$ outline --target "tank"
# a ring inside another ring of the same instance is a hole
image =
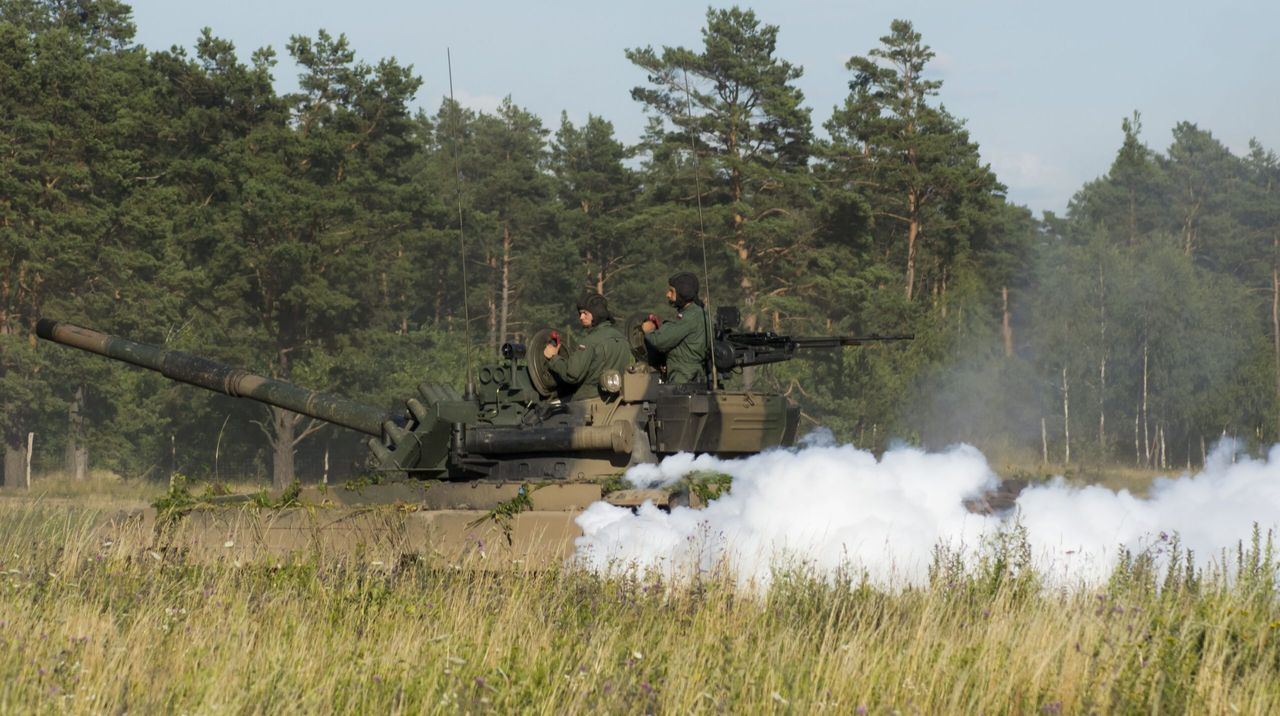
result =
[[[739,332],[737,309],[721,307],[716,316],[712,354],[716,378],[708,384],[664,383],[661,365],[646,354],[636,318],[628,322],[627,331],[637,361],[624,371],[607,371],[600,377],[600,398],[570,400],[548,370],[543,350],[558,334],[542,329],[527,343],[503,344],[500,362],[479,366],[467,388],[425,383],[395,413],[342,396],[314,391],[187,353],[143,344],[43,317],[37,324],[38,337],[152,370],[172,380],[294,411],[367,435],[371,479],[339,489],[310,488],[268,511],[185,506],[178,527],[157,510],[142,516],[166,550],[192,556],[247,560],[310,550],[318,543],[378,556],[383,564],[428,555],[453,565],[479,557],[496,563],[535,566],[566,559],[579,532],[572,518],[599,499],[634,508],[647,499],[662,507],[700,504],[700,490],[608,490],[629,467],[685,451],[734,458],[796,443],[800,409],[780,394],[720,387],[742,368],[793,359],[807,350],[911,339],[911,335],[794,337],[769,332]],[[378,503],[389,509],[363,509]]]

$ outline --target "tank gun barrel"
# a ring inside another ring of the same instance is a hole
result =
[[[159,372],[167,378],[231,396],[249,398],[269,405],[283,408],[377,437],[382,435],[382,425],[388,416],[380,409],[339,396],[307,389],[194,355],[135,342],[89,329],[41,317],[37,325],[37,335],[42,338]]]

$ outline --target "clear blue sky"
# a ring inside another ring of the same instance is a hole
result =
[[[1014,201],[1038,210],[1062,211],[1072,194],[1085,182],[1105,173],[1121,140],[1120,121],[1136,109],[1143,114],[1144,140],[1157,151],[1167,149],[1173,124],[1189,120],[1210,131],[1234,151],[1243,154],[1251,137],[1280,153],[1280,2],[1261,0],[1087,0],[1044,2],[1009,0],[771,0],[745,3],[764,22],[780,26],[778,56],[805,68],[800,84],[819,128],[847,93],[846,59],[874,48],[894,17],[911,20],[937,54],[931,70],[944,83],[940,100],[967,125]],[[477,109],[493,109],[506,94],[556,128],[561,110],[578,123],[590,113],[612,120],[622,141],[635,142],[644,124],[643,112],[628,92],[646,78],[622,56],[626,48],[664,45],[698,47],[707,5],[673,0],[628,3],[575,0],[468,2],[242,0],[204,1],[134,0],[139,42],[153,49],[192,45],[202,26],[233,42],[245,60],[254,48],[270,45],[283,55],[289,35],[345,32],[359,56],[371,63],[393,55],[425,80],[417,102],[432,112],[448,92],[447,47],[452,51],[456,98]],[[283,60],[276,70],[278,87],[295,88],[295,67]]]

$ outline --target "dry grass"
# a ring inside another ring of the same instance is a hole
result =
[[[169,489],[167,483],[151,480],[124,478],[112,472],[95,470],[84,480],[76,480],[62,472],[46,472],[33,476],[31,488],[0,488],[0,502],[8,500],[102,510],[140,508],[150,505],[165,495]],[[261,483],[239,482],[218,482],[216,492],[253,494],[270,487]],[[184,484],[197,495],[214,491],[209,483],[201,482]]]
[[[1033,482],[1046,480],[1062,475],[1070,485],[1098,485],[1114,490],[1128,490],[1138,496],[1145,496],[1154,480],[1161,476],[1176,477],[1184,473],[1184,469],[1157,470],[1117,464],[1074,463],[1069,465],[1051,463],[1047,464],[1027,462],[992,462],[993,469],[1003,478],[1025,479]]]
[[[1157,570],[1142,558],[1123,565],[1102,588],[1067,593],[1046,591],[1012,552],[992,553],[982,565],[968,566],[940,557],[927,588],[887,591],[855,583],[835,585],[799,574],[781,575],[765,596],[743,595],[725,578],[676,587],[642,579],[605,578],[569,570],[529,575],[442,571],[410,566],[385,574],[331,560],[276,568],[203,567],[170,562],[119,539],[107,546],[98,530],[103,512],[6,499],[0,510],[0,712],[119,713],[535,712],[701,713],[706,712],[957,713],[1272,712],[1280,703],[1280,612],[1275,599],[1275,565],[1265,544],[1239,554],[1240,579]]]

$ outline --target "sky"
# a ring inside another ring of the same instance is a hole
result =
[[[1041,211],[1061,213],[1081,185],[1105,174],[1122,140],[1121,120],[1140,111],[1145,143],[1159,152],[1169,147],[1173,125],[1185,120],[1209,131],[1236,154],[1246,153],[1251,137],[1280,154],[1280,5],[1272,0],[1084,0],[1047,2],[1028,0],[762,0],[741,3],[764,23],[779,26],[777,56],[805,70],[798,84],[818,130],[848,93],[846,61],[878,46],[894,18],[909,19],[935,53],[929,75],[944,82],[938,99],[965,124],[1014,202]],[[629,90],[645,83],[645,74],[624,58],[626,48],[674,46],[700,48],[707,4],[669,0],[628,3],[575,0],[441,2],[400,0],[221,0],[133,0],[138,41],[149,48],[192,47],[202,27],[234,43],[245,62],[254,49],[270,45],[282,56],[275,75],[281,92],[296,88],[296,69],[283,49],[291,35],[315,35],[319,28],[346,35],[359,58],[370,63],[392,56],[424,79],[416,103],[432,113],[449,92],[449,54],[455,97],[470,108],[492,111],[506,95],[555,130],[562,111],[576,124],[592,114],[611,120],[621,141],[635,143],[645,124],[645,114]]]

